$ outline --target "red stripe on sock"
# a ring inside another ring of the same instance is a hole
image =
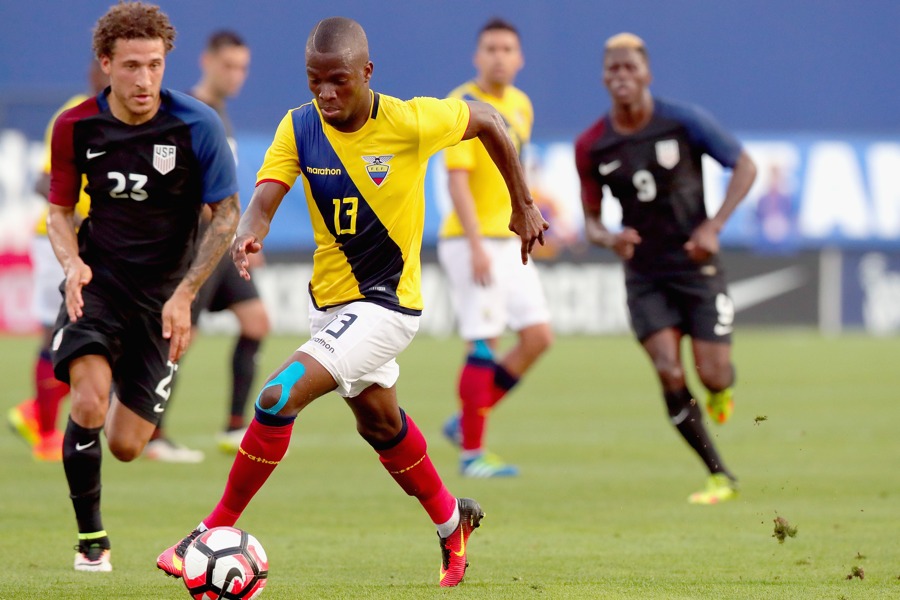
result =
[[[288,448],[294,423],[283,426],[267,426],[254,419],[250,424],[241,442],[239,451],[234,461],[221,499],[213,511],[203,522],[209,528],[220,526],[233,526],[253,497],[259,490],[284,456]]]
[[[457,502],[446,488],[428,456],[426,440],[412,419],[407,415],[407,434],[397,445],[385,450],[377,450],[382,464],[399,485],[408,495],[416,497],[435,524],[446,523],[452,516]]]

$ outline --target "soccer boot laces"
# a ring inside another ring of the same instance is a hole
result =
[[[157,567],[163,571],[167,575],[173,577],[181,577],[183,572],[183,560],[188,547],[202,532],[199,528],[195,529],[178,543],[163,551],[159,556],[157,560]]]

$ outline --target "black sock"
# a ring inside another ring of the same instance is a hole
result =
[[[235,346],[232,361],[233,381],[229,429],[237,420],[243,421],[250,391],[256,372],[256,357],[261,344],[260,340],[240,336]]]
[[[70,416],[65,432],[63,446],[63,458],[64,468],[77,521],[79,533],[95,533],[103,530],[100,509],[101,477],[101,464],[102,452],[100,434],[102,427],[94,428],[84,428],[74,422]]]
[[[711,473],[723,473],[733,480],[734,478],[724,465],[707,433],[699,406],[688,389],[684,388],[675,392],[669,392],[664,394],[669,416],[674,426],[685,440],[703,461]]]

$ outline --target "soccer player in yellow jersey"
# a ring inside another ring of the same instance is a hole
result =
[[[56,427],[60,403],[69,392],[69,386],[57,380],[53,373],[50,348],[53,329],[62,299],[58,286],[65,276],[47,237],[47,207],[45,207],[37,223],[31,251],[34,287],[33,296],[33,311],[42,328],[41,343],[33,372],[35,396],[11,408],[8,413],[8,419],[11,425],[31,446],[35,460],[57,462],[62,460],[63,432]],[[78,94],[69,99],[52,117],[46,129],[44,160],[42,172],[34,188],[45,199],[49,194],[51,159],[50,144],[53,127],[58,114],[83,102],[89,96]],[[108,85],[108,77],[103,73],[97,60],[92,60],[88,75],[91,96],[97,94]],[[90,205],[90,198],[82,188],[76,208],[76,218],[79,222],[87,216]]]
[[[364,30],[356,21],[337,17],[318,22],[306,42],[306,69],[312,101],[288,112],[280,124],[260,170],[256,190],[241,220],[232,248],[232,258],[244,277],[248,277],[248,254],[259,252],[276,210],[299,176],[302,183],[317,245],[310,288],[312,339],[303,344],[269,377],[256,402],[256,415],[243,439],[219,503],[192,533],[160,555],[156,565],[170,575],[181,576],[184,552],[191,540],[207,528],[233,525],[286,452],[296,416],[307,404],[333,390],[343,396],[356,418],[358,432],[373,447],[385,468],[405,492],[418,500],[436,526],[442,551],[440,586],[456,586],[463,578],[467,564],[467,540],[484,515],[477,501],[451,496],[428,457],[425,438],[409,415],[399,408],[395,386],[400,370],[394,358],[410,343],[417,329],[423,304],[420,289],[420,251],[424,220],[424,179],[429,156],[461,140],[479,137],[490,151],[511,191],[512,214],[508,226],[521,237],[520,255],[522,262],[548,226],[530,198],[513,143],[501,125],[497,112],[486,103],[421,98],[405,101],[373,92],[368,85],[373,71]]]
[[[552,341],[548,310],[535,266],[518,261],[517,242],[506,226],[510,216],[509,195],[503,177],[480,140],[472,139],[444,151],[453,208],[442,224],[438,245],[438,258],[447,275],[460,334],[467,343],[467,356],[460,375],[458,388],[461,410],[444,424],[444,434],[461,448],[460,470],[464,476],[480,478],[514,476],[519,470],[484,450],[486,424],[489,413],[549,347]],[[494,18],[480,29],[474,61],[477,73],[475,79],[455,88],[450,97],[487,102],[497,109],[519,153],[530,138],[533,119],[532,106],[527,96],[512,84],[524,63],[518,33],[514,25]],[[517,342],[502,358],[495,360],[497,340],[507,326],[517,333]]]

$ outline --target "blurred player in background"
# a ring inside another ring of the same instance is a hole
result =
[[[78,526],[78,544],[73,567],[80,571],[111,571],[109,536],[103,527],[100,506],[101,484],[101,431],[105,431],[109,449],[116,458],[127,463],[140,455],[166,406],[178,361],[189,344],[191,304],[233,237],[240,213],[234,159],[220,120],[210,108],[189,96],[161,88],[166,56],[173,47],[175,32],[167,16],[152,5],[134,2],[114,4],[94,27],[93,48],[111,87],[61,114],[53,127],[48,232],[53,249],[65,273],[65,300],[58,317],[52,345],[55,376],[71,385],[71,411],[63,443],[63,463]],[[76,234],[74,213],[83,178],[91,200],[90,214]],[[205,202],[213,214],[205,235],[196,245],[200,211]]]
[[[438,258],[448,278],[460,334],[467,343],[467,355],[459,378],[458,389],[461,411],[444,424],[444,435],[461,447],[460,470],[464,476],[485,478],[517,475],[518,469],[485,450],[484,440],[488,417],[492,410],[549,347],[552,341],[548,310],[534,263],[521,264],[517,236],[508,229],[510,214],[509,192],[503,177],[480,139],[470,139],[444,151],[453,208],[442,222],[438,244]],[[474,59],[477,77],[452,91],[449,97],[486,102],[498,111],[519,155],[530,138],[533,120],[533,109],[528,97],[513,85],[515,77],[524,64],[519,35],[514,25],[500,19],[492,19],[480,29]],[[495,359],[498,338],[508,326],[518,334],[517,343],[499,360]]]
[[[429,458],[424,437],[410,416],[398,406],[396,383],[400,372],[395,357],[413,340],[422,310],[420,253],[425,206],[423,184],[429,157],[449,145],[478,136],[491,151],[512,191],[512,227],[521,235],[520,254],[522,261],[547,226],[529,198],[523,174],[512,143],[490,105],[420,97],[407,102],[371,91],[369,84],[373,69],[365,33],[356,21],[338,17],[319,22],[308,37],[305,55],[308,84],[314,100],[288,112],[281,122],[259,172],[255,193],[242,217],[232,249],[233,260],[247,278],[248,254],[259,252],[277,208],[300,176],[317,244],[309,289],[311,338],[293,353],[269,378],[256,400],[256,415],[242,441],[219,503],[194,531],[159,556],[157,566],[171,576],[181,577],[184,553],[190,542],[206,528],[234,525],[286,453],[296,417],[310,402],[334,390],[343,397],[355,416],[358,433],[373,447],[384,467],[408,495],[416,497],[438,530],[442,557],[440,584],[445,587],[456,586],[465,575],[468,537],[484,516],[477,501],[451,496]]]
[[[257,356],[262,341],[269,331],[269,319],[265,307],[253,282],[240,277],[229,256],[224,256],[210,277],[202,287],[192,309],[192,323],[195,328],[201,312],[205,310],[213,312],[229,310],[236,316],[240,332],[232,354],[231,367],[231,395],[228,418],[224,430],[218,437],[218,448],[229,453],[236,453],[246,428],[245,417],[247,401],[256,372]],[[240,36],[233,31],[223,30],[212,33],[200,58],[202,76],[190,94],[214,108],[222,120],[231,146],[237,161],[237,148],[232,125],[226,109],[226,101],[239,93],[249,73],[250,50]],[[162,421],[144,451],[145,457],[166,462],[201,462],[204,453],[173,442],[164,434]],[[208,211],[204,211],[201,221],[201,232],[209,219]]]
[[[716,423],[725,423],[732,413],[735,372],[731,359],[731,335],[734,317],[734,306],[727,293],[725,277],[718,255],[720,230],[753,183],[757,168],[739,142],[698,107],[652,97],[649,88],[651,76],[645,43],[634,34],[624,33],[611,37],[605,44],[603,78],[612,102],[610,111],[580,136],[576,143],[576,163],[581,182],[586,234],[591,243],[613,250],[624,262],[627,295],[632,327],[657,372],[672,423],[705,464],[710,473],[706,488],[688,497],[691,503],[712,504],[736,497],[737,481],[721,460],[703,423],[703,416],[691,391],[687,387],[681,356],[681,339],[686,335],[691,336],[692,351],[699,378],[708,391],[706,410]],[[706,153],[733,171],[722,206],[713,218],[708,217],[704,201],[701,156]],[[605,185],[622,204],[622,231],[614,234],[602,224],[601,201]]]
[[[25,401],[10,409],[8,416],[9,423],[32,447],[32,452],[35,460],[57,462],[62,460],[63,432],[57,429],[59,406],[69,391],[69,386],[57,380],[53,373],[50,347],[54,325],[61,303],[59,286],[65,276],[55,256],[47,235],[47,216],[49,208],[45,208],[37,222],[31,250],[34,282],[33,303],[34,313],[42,329],[41,343],[34,367],[34,398]],[[64,111],[85,101],[90,96],[78,94],[69,99],[51,118],[45,133],[45,157],[42,172],[35,186],[35,191],[46,199],[49,195],[51,160],[51,135],[56,118]],[[92,58],[88,73],[90,95],[96,95],[108,85],[108,77],[103,72],[97,60]],[[76,227],[88,215],[91,200],[82,187],[74,216]]]

